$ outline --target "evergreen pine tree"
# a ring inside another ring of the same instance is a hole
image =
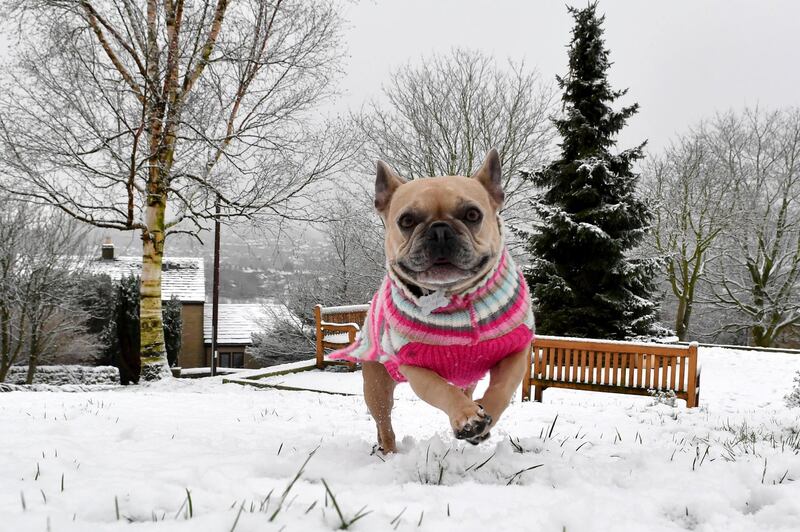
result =
[[[563,94],[563,116],[554,121],[562,139],[560,158],[529,177],[543,190],[532,204],[543,223],[539,232],[529,235],[528,250],[534,260],[525,273],[537,308],[537,332],[544,334],[617,339],[648,333],[656,317],[656,305],[651,299],[656,260],[631,256],[645,235],[651,216],[648,206],[636,194],[637,175],[632,170],[633,163],[642,157],[644,144],[612,155],[616,136],[638,109],[637,103],[615,112],[610,105],[628,91],[613,91],[607,79],[609,52],[604,46],[602,23],[605,19],[596,14],[596,2],[583,9],[568,8],[576,21],[569,49],[569,72],[565,78],[556,77]]]

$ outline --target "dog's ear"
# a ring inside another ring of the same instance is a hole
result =
[[[494,147],[487,154],[481,168],[471,176],[480,182],[488,192],[491,199],[495,202],[498,207],[504,202],[504,193],[502,188],[501,171],[501,165],[499,153]]]
[[[387,209],[394,191],[407,181],[398,175],[389,165],[378,159],[377,164],[375,187],[375,197],[374,204],[376,209],[382,213]]]

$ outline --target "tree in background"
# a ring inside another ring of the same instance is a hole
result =
[[[616,136],[639,107],[635,104],[614,112],[610,105],[627,91],[613,91],[608,81],[609,53],[604,47],[602,23],[594,3],[583,9],[568,8],[576,21],[569,49],[569,71],[566,77],[556,79],[563,92],[564,115],[554,121],[562,140],[560,158],[529,177],[532,183],[545,189],[531,205],[543,223],[531,236],[527,247],[533,262],[526,272],[537,310],[537,330],[544,334],[622,339],[631,336],[649,333],[656,318],[656,305],[651,299],[656,261],[631,256],[645,236],[652,216],[646,204],[636,193],[638,177],[632,170],[633,163],[641,158],[644,144],[612,155]]]
[[[305,218],[312,184],[337,172],[354,150],[348,130],[336,124],[324,124],[311,113],[317,103],[331,93],[331,81],[338,71],[340,19],[335,5],[323,0],[231,1],[223,0],[118,1],[8,0],[0,13],[12,38],[14,63],[4,66],[0,82],[0,188],[30,202],[53,205],[74,218],[97,227],[140,232],[143,244],[140,324],[142,371],[145,379],[169,376],[162,321],[161,268],[167,235],[181,233],[195,235],[215,217],[214,203],[220,201],[223,219],[264,216],[267,221],[289,217]]]
[[[181,316],[182,304],[177,298],[173,297],[164,304],[163,311],[163,320],[166,352],[169,365],[172,367],[177,365],[182,342],[182,318]]]
[[[385,274],[385,262],[382,231],[372,203],[373,192],[349,193],[343,190],[331,200],[328,222],[320,229],[324,237],[314,245],[315,257],[305,262],[302,269],[293,273],[289,280],[288,289],[280,300],[281,305],[265,304],[265,312],[270,318],[253,338],[253,346],[248,349],[248,354],[262,364],[271,365],[278,363],[307,359],[314,356],[316,348],[313,325],[313,309],[315,305],[331,306],[369,303]]]
[[[76,222],[49,208],[35,208],[24,202],[0,200],[0,383],[4,380],[10,367],[16,363],[27,362],[28,370],[26,381],[31,384],[38,364],[60,352],[70,352],[77,348],[92,352],[97,350],[85,326],[86,317],[76,302],[76,291],[82,263],[79,253],[85,233]]]
[[[327,269],[325,283],[325,294],[317,293],[317,303],[325,305],[352,304],[348,302],[367,303],[378,288],[385,274],[384,241],[379,219],[374,210],[373,193],[356,196],[339,193],[331,210],[331,218],[322,229],[325,238],[321,247],[326,256]]]
[[[735,213],[737,223],[729,225],[721,240],[723,259],[708,277],[712,303],[730,315],[723,327],[727,331],[746,333],[755,346],[772,347],[781,334],[800,325],[800,109],[794,108],[768,112],[750,108],[741,113],[728,113],[717,119],[726,126],[708,138],[709,146],[723,164],[722,171],[726,181],[737,185],[735,199],[727,208]]]
[[[496,147],[499,151],[503,168],[505,197],[504,216],[513,225],[521,207],[525,205],[531,190],[531,183],[520,178],[520,173],[541,166],[551,151],[554,132],[548,116],[553,110],[554,90],[540,80],[539,74],[522,64],[498,65],[493,58],[482,53],[459,48],[446,55],[435,55],[418,66],[407,65],[394,72],[384,92],[388,105],[384,106],[374,103],[356,118],[365,137],[364,159],[372,165],[376,159],[385,160],[404,177],[409,178],[443,175],[470,175],[478,169],[489,149]],[[371,165],[367,170],[371,174],[375,171]]]
[[[662,154],[651,156],[647,162],[643,184],[647,195],[653,201],[654,219],[650,240],[656,253],[663,258],[667,283],[677,303],[675,310],[675,333],[682,342],[687,339],[693,311],[703,288],[703,282],[721,258],[721,242],[725,232],[741,219],[742,214],[738,208],[740,188],[736,176],[727,173],[717,151],[711,144],[711,139],[724,137],[734,132],[729,121],[722,117],[702,123],[670,144]]]

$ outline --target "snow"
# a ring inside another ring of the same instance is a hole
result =
[[[257,304],[219,304],[218,335],[218,345],[251,345],[253,333],[261,333],[270,328],[275,320],[280,317],[290,318],[291,313],[285,306],[273,303],[261,303]],[[204,311],[204,340],[207,345],[211,345],[212,337],[212,305],[206,303]]]
[[[366,312],[369,308],[369,304],[358,304],[356,305],[345,305],[341,306],[321,307],[321,315],[336,313],[364,312]]]
[[[149,385],[88,392],[0,393],[0,531],[104,531],[127,530],[205,531],[334,530],[342,525],[322,482],[324,478],[347,520],[364,507],[368,514],[351,526],[352,531],[429,530],[675,531],[679,530],[722,531],[798,530],[800,518],[800,409],[787,409],[783,397],[791,390],[800,355],[700,348],[704,369],[699,410],[654,403],[652,398],[548,389],[542,403],[519,403],[518,395],[488,442],[474,447],[451,438],[444,415],[415,398],[407,385],[399,385],[394,415],[401,453],[384,458],[371,454],[375,431],[361,397],[265,389],[221,383],[221,378],[170,380]],[[277,382],[361,393],[359,373],[307,372],[272,378]],[[286,496],[281,497],[306,460],[307,464]],[[191,495],[192,517],[188,512],[187,489]]]
[[[164,257],[162,265],[162,297],[165,301],[174,297],[183,302],[201,303],[205,301],[205,282],[204,263],[202,258],[188,257]],[[88,262],[87,267],[93,274],[105,274],[115,281],[127,275],[141,276],[142,258],[131,256],[121,256],[111,260],[97,259]]]

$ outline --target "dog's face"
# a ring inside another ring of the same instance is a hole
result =
[[[500,161],[497,151],[492,149],[481,167],[472,177],[450,176],[427,178],[407,182],[380,160],[377,167],[375,205],[385,224],[385,248],[388,264],[395,274],[408,283],[430,290],[460,291],[470,287],[491,269],[501,249],[502,242],[497,213],[503,202]]]

